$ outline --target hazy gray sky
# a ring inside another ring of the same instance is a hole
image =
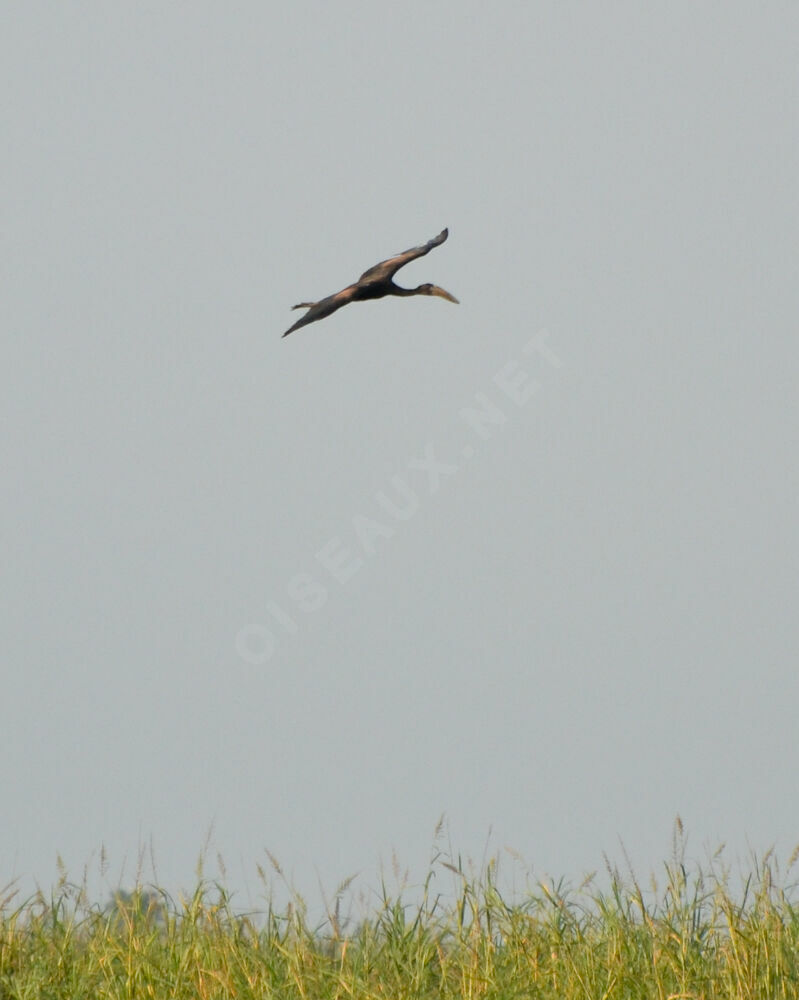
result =
[[[799,14],[795,6],[461,3],[10,4],[0,14],[2,110],[2,408],[3,523],[0,880],[52,882],[58,851],[74,875],[106,845],[112,880],[130,881],[140,846],[152,843],[161,883],[188,887],[208,830],[235,887],[250,885],[267,846],[307,892],[361,870],[365,885],[391,851],[423,873],[437,817],[446,812],[454,848],[479,857],[485,842],[519,851],[537,871],[578,878],[624,845],[645,873],[667,854],[673,817],[680,812],[695,845],[791,849],[799,838],[797,715],[797,231]],[[398,276],[406,285],[433,280],[462,300],[415,299],[356,304],[281,341],[294,302],[327,296],[388,255],[429,239],[447,224],[450,240]]]

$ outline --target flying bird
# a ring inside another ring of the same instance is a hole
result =
[[[341,307],[351,302],[381,298],[388,295],[402,296],[427,295],[438,296],[454,303],[459,303],[455,297],[438,286],[428,283],[410,289],[396,285],[393,280],[397,271],[411,261],[428,253],[434,248],[441,245],[449,236],[446,227],[440,234],[421,246],[412,248],[377,264],[363,273],[357,282],[317,302],[307,302],[296,305],[292,309],[307,308],[307,312],[284,333],[283,337],[308,324],[327,317]]]

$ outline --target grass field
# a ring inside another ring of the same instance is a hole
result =
[[[239,914],[222,886],[201,880],[193,896],[178,903],[151,886],[118,896],[113,906],[89,905],[82,889],[63,878],[49,899],[39,895],[21,904],[11,895],[0,907],[0,1000],[8,998],[248,998],[372,1000],[395,998],[648,998],[765,998],[799,997],[799,912],[790,879],[796,850],[783,876],[773,855],[752,859],[750,872],[731,877],[718,854],[703,866],[686,865],[679,827],[673,856],[645,886],[609,865],[606,871],[576,887],[536,881],[517,900],[504,899],[497,886],[497,860],[488,862],[477,876],[469,876],[451,857],[437,856],[425,883],[414,892],[378,893],[372,912],[355,921],[341,917],[349,887],[342,886],[325,919],[310,927],[307,908],[298,896],[279,912],[268,905],[257,917]],[[432,892],[444,874],[457,889],[445,902]],[[275,872],[261,873],[266,884],[282,875],[275,862]]]

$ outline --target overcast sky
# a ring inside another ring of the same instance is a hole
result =
[[[681,814],[694,847],[776,848],[785,857],[799,840],[797,712],[797,231],[799,14],[795,5],[459,3],[11,4],[0,13],[2,108],[2,450],[3,486],[0,882],[51,884],[59,852],[73,876],[107,850],[109,883],[132,881],[140,848],[152,849],[157,879],[168,888],[191,887],[202,845],[224,856],[231,885],[250,893],[267,847],[309,895],[357,871],[366,886],[392,854],[423,875],[439,815],[446,814],[453,847],[467,856],[511,846],[537,872],[578,879],[624,846],[644,874],[667,857],[674,816]],[[397,276],[401,283],[437,282],[461,300],[395,299],[353,305],[282,340],[294,303],[330,295],[377,261],[432,237],[447,225],[450,239]]]

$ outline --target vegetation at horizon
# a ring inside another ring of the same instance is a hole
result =
[[[0,904],[0,1000],[58,1000],[158,998],[275,998],[279,1000],[515,1000],[521,998],[572,1000],[734,998],[772,1000],[799,997],[799,915],[794,884],[787,881],[799,854],[795,849],[783,876],[772,852],[756,858],[736,889],[719,851],[704,865],[686,862],[684,833],[677,819],[673,856],[646,888],[608,863],[606,879],[589,878],[573,889],[564,882],[532,881],[519,899],[506,899],[498,886],[496,857],[471,876],[457,858],[439,852],[413,903],[404,892],[390,893],[384,884],[372,910],[356,921],[342,916],[350,883],[340,886],[324,920],[312,927],[305,901],[294,892],[290,903],[279,911],[268,904],[260,915],[237,913],[225,886],[200,878],[192,896],[177,903],[157,887],[142,885],[130,893],[118,892],[109,907],[89,904],[83,887],[70,883],[65,874],[48,899],[42,892],[19,905],[11,892]],[[451,898],[433,892],[436,873],[449,872],[457,889]],[[271,875],[259,870],[269,900]],[[276,876],[283,878],[280,866],[272,859]]]

